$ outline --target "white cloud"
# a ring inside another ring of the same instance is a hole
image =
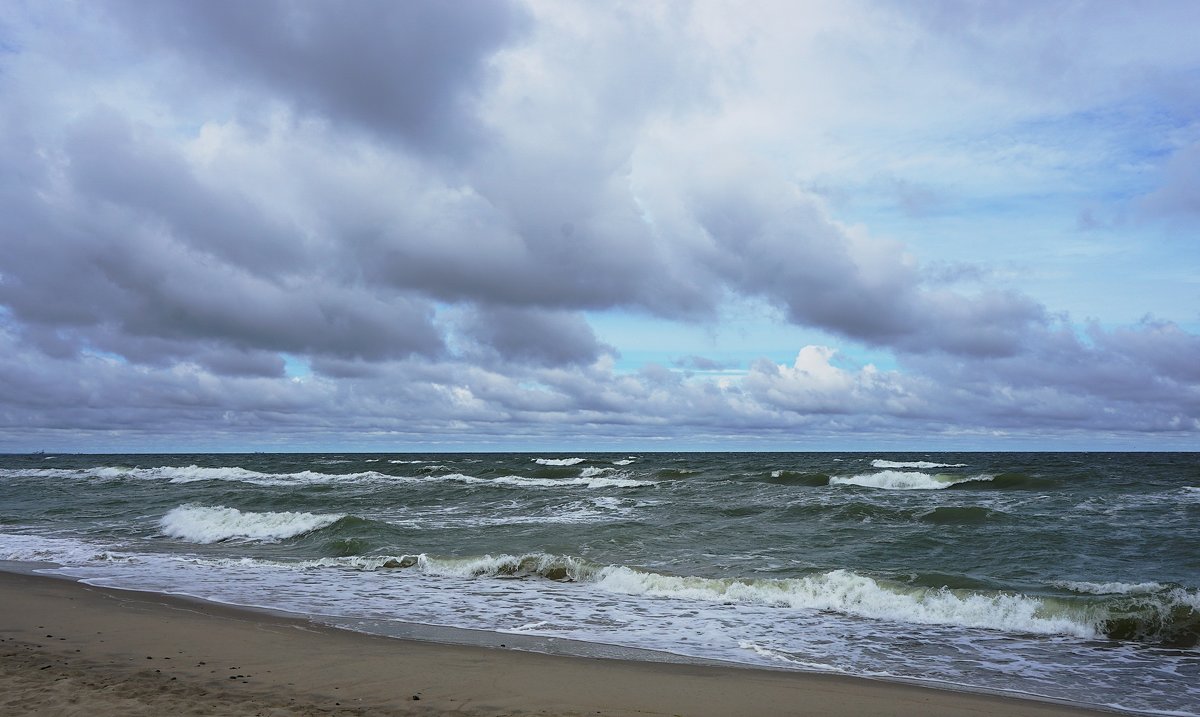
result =
[[[1105,308],[1126,274],[1167,268],[1160,254],[1130,252],[1148,237],[1137,225],[1120,235],[1123,212],[1188,215],[1195,139],[1187,131],[1199,50],[1185,35],[1195,6],[1167,3],[1139,13],[1108,5],[765,3],[492,4],[485,10],[417,3],[345,12],[316,3],[100,5],[87,10],[7,7],[0,25],[14,51],[0,55],[0,159],[10,171],[0,182],[0,296],[8,355],[0,377],[11,390],[0,402],[10,442],[30,420],[43,430],[97,431],[105,415],[134,432],[187,431],[232,416],[273,436],[352,433],[667,436],[937,435],[952,431],[1089,431],[1179,435],[1197,430],[1196,317],[1159,309],[1194,305],[1195,287],[1161,280],[1146,308],[1169,320],[1077,331],[1047,297]],[[691,349],[631,371],[617,370],[614,356],[640,347],[606,344],[584,312],[650,316],[662,323],[708,322],[726,354],[738,342],[728,307],[758,302],[824,343],[804,346],[790,365],[765,358],[732,375],[670,370],[670,358],[695,368],[730,365]],[[1113,198],[1105,242],[1074,233],[1082,210]],[[893,358],[896,370],[852,366],[845,357],[867,351]],[[1199,256],[1185,247],[1168,265],[1185,276]],[[288,381],[286,360],[310,363],[313,375]],[[1141,130],[1153,104],[1164,139]],[[996,265],[998,256],[1030,263],[1031,272]]]

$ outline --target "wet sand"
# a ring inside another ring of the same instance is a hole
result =
[[[0,715],[264,715],[572,715],[709,717],[795,715],[997,716],[1060,717],[1112,714],[1037,701],[949,691],[863,679],[746,668],[552,656],[499,648],[452,645],[372,636],[317,625],[312,622],[161,595],[95,588],[57,578],[0,572]]]

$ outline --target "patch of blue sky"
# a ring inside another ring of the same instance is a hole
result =
[[[303,357],[285,353],[281,353],[280,355],[284,362],[284,373],[287,378],[306,378],[312,375],[312,371],[311,366],[308,360]]]
[[[1163,167],[1179,147],[1200,140],[1200,122],[1151,95],[1074,112],[1035,118],[958,136],[929,151],[914,152],[915,161],[883,161],[880,173],[872,179],[824,177],[819,181],[837,219],[865,227],[875,237],[901,241],[924,267],[971,265],[984,285],[1013,288],[1035,298],[1051,312],[1067,311],[1074,320],[1099,319],[1112,324],[1132,324],[1148,312],[1159,318],[1194,323],[1200,292],[1193,277],[1200,273],[1200,254],[1181,247],[1179,228],[1145,215],[1140,203],[1163,182]],[[959,272],[969,283],[972,272]],[[916,150],[927,140],[915,139]]]
[[[897,366],[894,356],[887,349],[874,349],[820,330],[787,323],[778,310],[758,300],[738,299],[729,301],[716,322],[690,323],[618,310],[587,313],[588,320],[600,340],[615,347],[620,352],[614,368],[621,372],[635,372],[651,362],[670,368],[695,372],[706,371],[705,362],[711,362],[707,372],[746,372],[754,362],[764,358],[782,365],[792,365],[801,349],[809,345],[829,346],[837,350],[839,358],[853,368],[871,364],[882,370],[893,370]]]

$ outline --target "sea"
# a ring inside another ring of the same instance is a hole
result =
[[[101,586],[166,593],[301,615],[322,623],[377,634],[629,659],[724,663],[920,683],[945,688],[1031,696],[1134,713],[1200,716],[1200,453],[667,453],[0,455],[0,561]]]

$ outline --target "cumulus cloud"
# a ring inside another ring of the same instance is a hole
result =
[[[1042,150],[1008,146],[954,124],[1019,131],[1034,117],[1084,111],[1121,95],[1123,79],[1191,56],[1172,27],[1152,58],[1095,59],[1121,29],[1121,12],[1106,10],[1093,22],[1060,7],[1088,28],[1065,53],[1046,9],[1003,5],[853,3],[846,7],[770,5],[734,15],[717,6],[631,3],[600,11],[587,5],[531,2],[472,3],[164,2],[145,5],[114,1],[87,8],[9,8],[0,22],[0,88],[0,216],[0,310],[4,431],[101,431],[104,424],[151,432],[256,427],[265,436],[393,435],[674,436],[691,433],[777,436],[1052,429],[1184,433],[1196,431],[1199,339],[1186,325],[1164,321],[1074,328],[1033,295],[973,261],[929,255],[869,224],[846,222],[814,187],[853,174],[850,192],[889,176],[882,201],[910,220],[929,218],[940,188],[999,171],[962,158],[1002,157],[1005,172]],[[617,311],[679,322],[717,322],[730,298],[765,301],[795,326],[818,331],[833,345],[797,346],[793,362],[762,359],[748,365],[699,357],[617,368],[623,350],[592,329],[587,312]],[[1192,145],[1183,142],[1144,207],[1162,213],[1191,211]],[[888,156],[876,134],[906,142],[930,127],[960,134],[944,156],[919,143]],[[897,365],[885,371],[846,358],[857,349],[881,352]],[[1088,81],[1098,68],[1116,68],[1113,81]],[[931,166],[948,172],[937,182],[918,175]],[[1021,165],[1034,174],[1057,159]]]
[[[180,65],[172,70],[237,92],[244,102],[261,93],[268,99],[283,99],[302,114],[348,123],[389,139],[398,138],[417,151],[432,148],[453,154],[475,141],[479,128],[470,104],[486,76],[486,59],[521,33],[526,23],[525,12],[518,4],[505,1],[456,6],[426,0],[398,3],[370,0],[343,7],[319,2],[266,1],[247,4],[230,0],[199,3],[171,0],[150,5],[130,2],[112,2],[106,7],[130,41],[157,57],[169,57]]]
[[[462,332],[482,350],[493,352],[503,359],[541,365],[590,364],[596,361],[602,353],[612,353],[614,349],[599,342],[590,326],[580,314],[533,309],[515,309],[507,307],[472,307],[461,322]]]

